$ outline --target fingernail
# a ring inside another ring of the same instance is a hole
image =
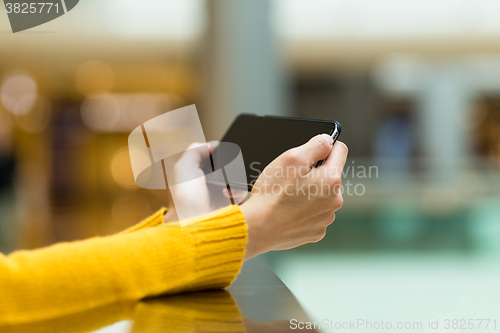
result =
[[[321,134],[319,137],[323,140],[327,140],[325,141],[328,145],[332,146],[333,144],[333,139],[330,135],[326,134]]]

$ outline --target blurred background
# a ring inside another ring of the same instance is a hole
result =
[[[350,306],[336,307],[318,295],[317,285],[342,285],[349,290],[370,281],[380,286],[409,277],[432,287],[436,273],[468,287],[447,300],[482,297],[490,292],[477,278],[498,272],[497,258],[500,254],[500,45],[500,2],[489,0],[251,0],[142,0],[82,0],[70,13],[34,29],[12,34],[4,7],[0,11],[0,249],[4,254],[16,249],[41,247],[52,243],[114,233],[142,219],[167,203],[165,192],[137,189],[132,175],[127,146],[128,133],[143,122],[167,111],[196,103],[208,141],[219,139],[238,113],[272,114],[338,120],[343,128],[341,138],[350,148],[344,177],[345,203],[323,242],[268,255],[269,262],[315,316],[326,308],[344,313]],[[360,300],[331,290],[333,294],[359,309]]]

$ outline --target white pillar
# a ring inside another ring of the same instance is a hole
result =
[[[468,85],[466,73],[458,66],[438,65],[428,71],[422,83],[422,88],[418,97],[418,112],[417,133],[419,133],[420,147],[425,158],[428,162],[429,171],[435,180],[450,181],[457,180],[457,175],[464,169],[465,164],[471,153],[471,135],[467,131],[467,125],[472,113],[472,89]]]
[[[277,38],[274,33],[271,22],[271,2],[267,0],[212,0],[207,2],[209,13],[209,26],[204,55],[208,78],[207,87],[204,98],[203,109],[200,113],[206,136],[208,140],[219,139],[236,115],[243,113],[282,115],[286,114],[284,79]]]

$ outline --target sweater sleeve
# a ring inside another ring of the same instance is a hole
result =
[[[0,255],[0,324],[42,320],[78,312],[123,300],[133,300],[155,295],[214,288],[228,287],[239,272],[243,259],[247,238],[247,227],[243,214],[238,206],[220,210],[220,214],[207,218],[199,217],[200,222],[181,228],[178,222],[163,224],[164,209],[121,234],[68,243],[62,243],[38,250],[15,252],[8,256]]]

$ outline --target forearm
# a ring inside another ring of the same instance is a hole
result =
[[[76,312],[127,299],[137,299],[152,295],[210,288],[228,287],[239,271],[246,246],[247,235],[245,219],[239,208],[235,206],[211,219],[182,228],[176,223],[147,228],[124,234],[87,240],[78,242],[58,244],[47,248],[33,251],[20,251],[0,259],[0,322],[6,323],[39,320]]]

